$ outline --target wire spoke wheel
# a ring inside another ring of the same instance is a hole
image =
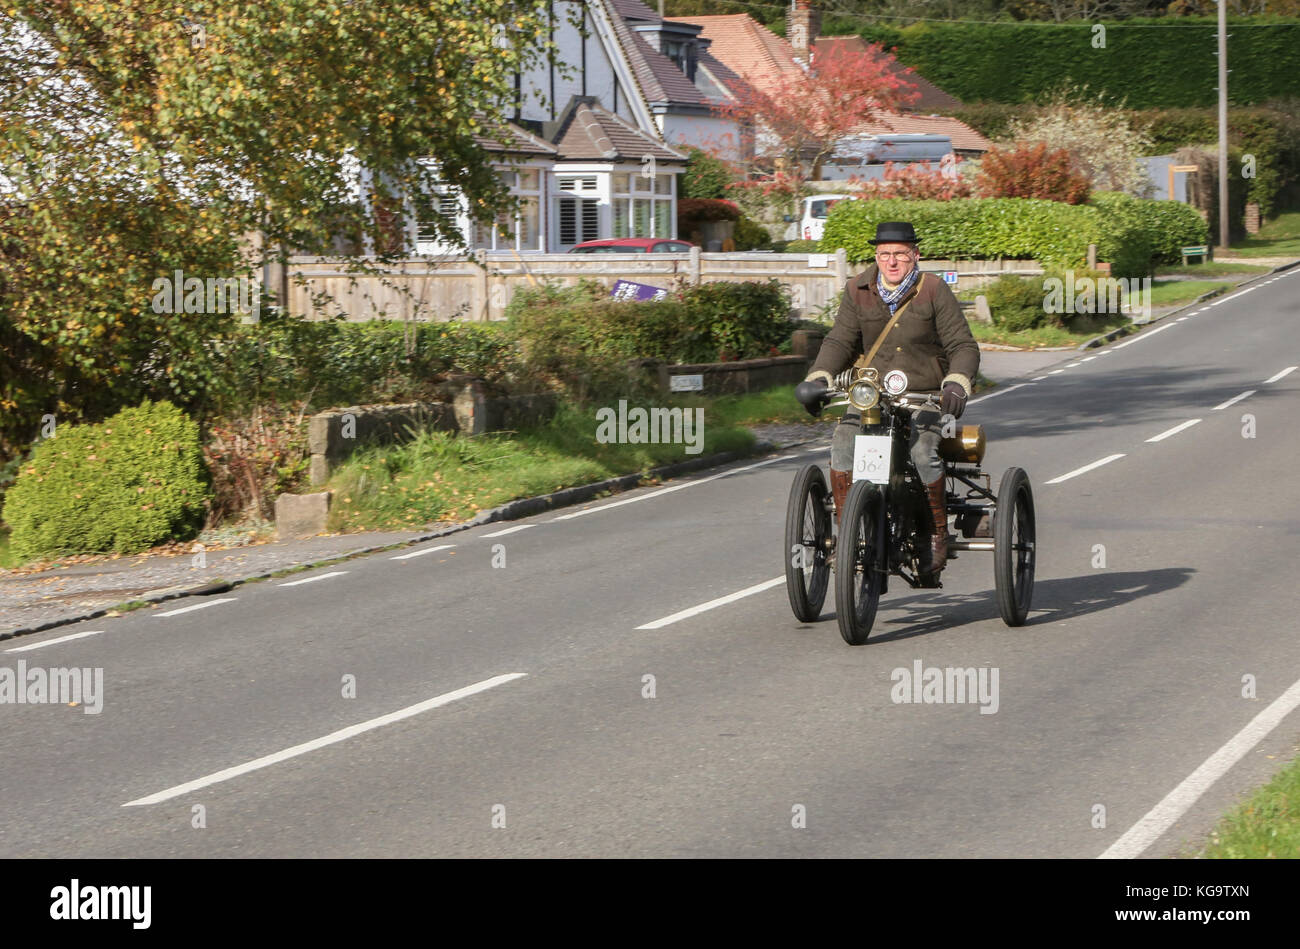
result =
[[[839,537],[836,543],[836,603],[838,624],[842,636],[849,645],[864,645],[869,635],[875,618],[885,570],[885,554],[880,548],[879,516],[883,509],[879,488],[868,480],[854,483],[848,494]]]
[[[997,493],[997,506],[993,520],[996,595],[1001,616],[1008,626],[1016,627],[1024,624],[1029,613],[1032,596],[1036,555],[1035,513],[1031,485],[1024,469],[1012,467],[1005,472]]]
[[[795,617],[802,622],[812,622],[818,620],[827,592],[830,572],[829,545],[832,527],[828,487],[824,476],[819,466],[809,465],[799,472],[792,487],[788,504],[785,537],[785,569],[788,598]]]

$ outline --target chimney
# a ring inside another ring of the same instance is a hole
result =
[[[787,38],[793,49],[795,58],[806,65],[811,62],[811,52],[815,40],[820,33],[821,11],[813,5],[813,0],[792,0],[792,5],[787,17]]]

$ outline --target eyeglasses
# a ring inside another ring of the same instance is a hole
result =
[[[875,257],[879,261],[900,260],[905,260],[910,259],[912,251],[904,251],[902,252],[876,252]]]

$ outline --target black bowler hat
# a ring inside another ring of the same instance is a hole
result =
[[[869,242],[874,245],[882,243],[920,243],[911,222],[882,222],[877,225],[875,238]]]

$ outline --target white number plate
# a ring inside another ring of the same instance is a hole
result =
[[[891,468],[892,436],[858,435],[855,439],[855,447],[853,467],[853,481],[867,480],[877,484],[887,484],[890,478]]]

